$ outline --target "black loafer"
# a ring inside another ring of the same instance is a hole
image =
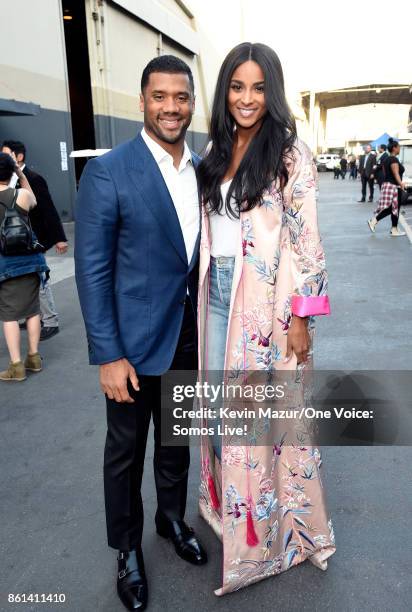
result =
[[[40,337],[40,341],[44,341],[50,338],[59,333],[59,327],[57,326],[54,326],[50,327],[43,327],[41,330]]]
[[[157,532],[161,537],[171,539],[174,545],[177,555],[189,563],[196,565],[202,565],[207,563],[207,556],[206,552],[197,538],[192,528],[188,527],[183,520],[175,521],[168,521],[160,519],[157,514],[155,521]]]
[[[131,550],[133,551],[119,551],[118,560],[118,568],[117,589],[118,595],[124,606],[129,610],[138,610],[142,611],[147,607],[148,593],[147,583],[144,568],[143,557],[141,551]]]

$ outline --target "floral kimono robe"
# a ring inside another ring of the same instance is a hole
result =
[[[236,590],[267,577],[284,571],[308,558],[321,569],[327,569],[326,559],[335,552],[333,528],[327,513],[320,471],[321,461],[319,450],[311,445],[294,443],[283,435],[269,445],[257,445],[250,439],[242,445],[230,446],[223,436],[221,464],[215,457],[209,437],[203,435],[201,443],[202,465],[199,508],[201,516],[209,523],[223,543],[223,584],[214,594],[221,595]],[[324,255],[318,230],[316,206],[316,171],[310,149],[298,139],[288,161],[289,180],[282,194],[277,180],[264,194],[264,204],[241,214],[239,242],[233,277],[225,359],[225,371],[250,371],[298,370],[295,356],[285,365],[288,327],[292,313],[309,317],[309,333],[313,341],[314,315],[329,313]],[[199,332],[199,377],[207,370],[207,350],[205,346],[208,304],[208,292],[211,239],[207,214],[203,211],[200,253],[198,326]],[[302,404],[303,392],[301,388],[290,401],[295,407]],[[311,369],[311,356],[303,369]]]

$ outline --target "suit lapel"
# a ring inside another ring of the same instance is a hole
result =
[[[159,168],[157,164],[140,135],[134,140],[135,150],[135,157],[132,161],[132,166],[130,175],[143,200],[165,232],[165,233],[184,263],[188,264],[186,250],[182,232],[176,210],[171,197]]]
[[[191,272],[196,265],[198,261],[199,256],[200,240],[200,230],[199,230],[193,252],[191,260],[189,267],[188,272]]]
[[[198,232],[193,252],[191,261],[189,265],[189,272],[191,272],[197,263],[199,258],[200,246],[201,231],[202,215],[202,206],[199,193],[198,191],[198,203],[199,217]],[[192,161],[195,171],[196,179],[198,183],[197,174],[197,168],[201,160],[199,156],[192,151]]]

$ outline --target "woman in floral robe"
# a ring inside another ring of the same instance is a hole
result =
[[[211,370],[224,370],[225,380],[250,380],[254,375],[281,376],[293,382],[280,405],[299,409],[308,401],[304,382],[312,367],[312,346],[314,331],[314,315],[329,314],[325,261],[317,224],[316,199],[316,171],[310,150],[296,135],[296,128],[285,98],[281,65],[274,51],[265,45],[244,43],[231,51],[222,65],[217,84],[211,122],[211,144],[198,172],[203,205],[199,279],[199,370],[201,380],[206,381]],[[223,542],[223,585],[214,593],[222,595],[283,571],[308,559],[322,570],[327,568],[327,559],[335,550],[332,525],[327,513],[320,471],[321,462],[319,450],[298,429],[257,419],[242,442],[235,444],[230,436],[203,436],[201,445],[202,463],[200,494],[200,512]],[[205,425],[226,423],[204,419]]]

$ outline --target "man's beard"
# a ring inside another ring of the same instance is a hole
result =
[[[174,144],[179,141],[182,137],[182,133],[185,134],[185,130],[181,129],[178,134],[178,135],[172,137],[168,137],[162,132],[153,130],[155,133],[159,138],[161,140],[169,144]]]
[[[190,124],[190,121],[183,121],[180,126],[179,130],[176,134],[168,136],[157,123],[153,122],[154,123],[150,122],[148,126],[153,133],[161,140],[166,143],[170,144],[174,144],[180,140],[185,137],[186,132]]]

